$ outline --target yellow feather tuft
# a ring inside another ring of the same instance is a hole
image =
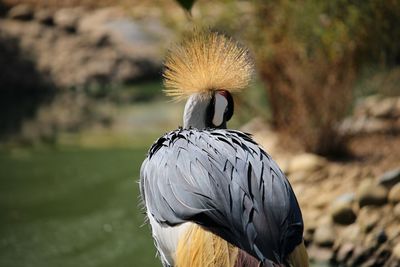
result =
[[[238,249],[226,241],[194,224],[179,241],[176,253],[175,266],[180,267],[233,267],[236,261],[238,253]]]
[[[166,58],[164,75],[165,94],[180,100],[195,93],[207,93],[214,90],[226,90],[231,92],[235,92],[241,90],[247,86],[251,80],[253,72],[253,64],[249,56],[248,50],[240,46],[233,40],[215,32],[201,31],[196,30],[193,35],[183,41],[181,45],[176,47],[170,51]]]
[[[305,247],[304,242],[303,242],[295,248],[291,254],[289,254],[288,259],[289,263],[291,267],[308,267],[309,265],[309,263],[307,251]]]

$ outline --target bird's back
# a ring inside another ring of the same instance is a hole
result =
[[[260,260],[268,260],[278,263],[284,263],[288,255],[302,242],[303,222],[299,206],[287,178],[268,154],[253,141],[250,136],[239,131],[230,130],[196,129],[178,129],[164,135],[153,144],[142,166],[140,184],[143,201],[152,220],[163,228],[174,227],[191,221],[204,229],[211,232]],[[156,240],[163,237],[154,236]]]

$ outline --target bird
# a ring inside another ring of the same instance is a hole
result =
[[[196,30],[170,49],[165,59],[163,75],[166,95],[176,100],[186,100],[183,116],[183,126],[166,133],[153,143],[140,169],[140,194],[144,209],[161,262],[164,267],[200,267],[283,266],[304,267],[308,266],[308,258],[303,239],[304,226],[300,207],[288,179],[273,159],[260,145],[255,142],[250,134],[227,128],[227,123],[234,114],[234,100],[232,95],[248,87],[254,72],[254,65],[248,49],[226,35],[210,30]]]

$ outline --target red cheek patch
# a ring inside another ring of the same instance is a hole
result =
[[[228,99],[228,96],[229,92],[225,90],[219,90],[218,93],[219,94],[223,96],[227,99]]]

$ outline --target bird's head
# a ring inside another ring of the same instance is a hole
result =
[[[178,100],[183,99],[187,99],[183,118],[184,128],[194,127],[199,129],[208,128],[226,128],[226,122],[229,121],[233,114],[234,108],[232,93],[237,92],[247,87],[251,79],[253,71],[253,64],[250,59],[248,51],[230,38],[214,32],[195,30],[193,34],[185,38],[181,44],[176,46],[170,50],[165,62],[164,80],[165,90],[166,94],[173,97]]]
[[[229,91],[223,90],[212,91],[212,92],[208,94],[194,94],[190,96],[186,103],[183,118],[184,128],[188,128],[191,127],[200,129],[207,128],[226,128],[226,124],[231,118],[233,114],[234,109],[234,105],[233,98]]]

